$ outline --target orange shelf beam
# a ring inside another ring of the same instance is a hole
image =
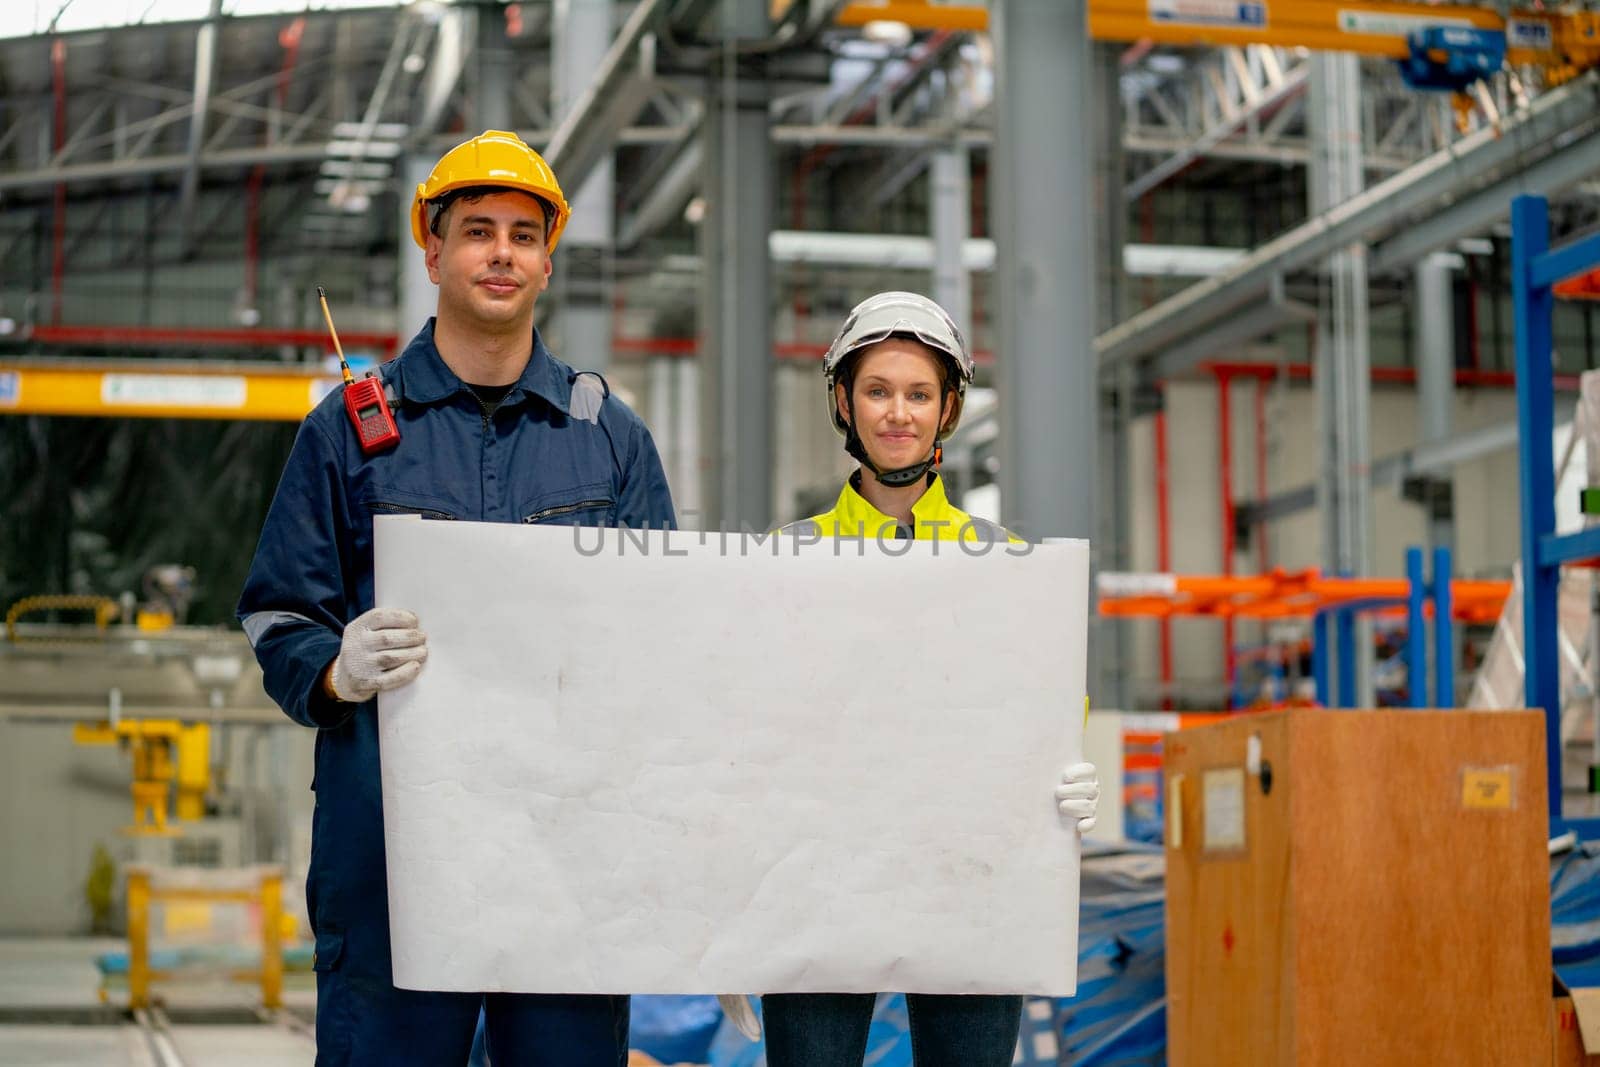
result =
[[[1099,612],[1104,617],[1190,617],[1270,619],[1310,617],[1323,610],[1358,601],[1382,600],[1405,601],[1409,595],[1409,582],[1403,578],[1331,578],[1313,569],[1293,572],[1278,570],[1263,575],[1245,576],[1107,573],[1100,578]],[[1462,621],[1491,622],[1497,619],[1512,587],[1508,581],[1452,580],[1452,617]],[[1376,614],[1394,615],[1406,613],[1404,603],[1373,609]]]

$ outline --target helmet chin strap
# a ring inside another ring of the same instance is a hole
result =
[[[845,404],[848,415],[845,448],[848,454],[873,473],[880,484],[893,488],[899,488],[914,484],[942,462],[942,442],[937,434],[927,457],[919,463],[897,469],[883,470],[871,460],[855,428],[853,408],[847,397]]]

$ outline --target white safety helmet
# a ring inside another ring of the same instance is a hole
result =
[[[919,341],[943,357],[947,370],[947,388],[953,391],[956,401],[948,425],[941,427],[940,436],[947,435],[959,423],[965,392],[974,377],[975,365],[966,340],[949,314],[935,301],[916,293],[889,290],[872,296],[857,305],[848,315],[823,360],[827,409],[834,428],[849,441],[851,432],[839,414],[834,387],[852,354],[893,336],[904,335]]]

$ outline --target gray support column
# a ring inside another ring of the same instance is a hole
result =
[[[401,348],[420,329],[426,320],[436,312],[438,299],[437,288],[427,274],[423,252],[413,241],[410,210],[416,187],[426,181],[436,160],[418,155],[404,157],[399,168],[400,173],[398,263],[397,332]]]
[[[1093,342],[1096,324],[1093,165],[1095,126],[1088,107],[1063,106],[1063,102],[1092,100],[1091,48],[1087,32],[1085,0],[992,0],[990,21],[996,56],[994,179],[990,186],[997,247],[997,369],[1002,520],[1025,538],[1067,537],[1089,539],[1094,545],[1093,569],[1099,570],[1096,487],[1099,468],[1099,384]],[[1102,704],[1112,700],[1117,670],[1112,657],[1096,655],[1101,639],[1091,613],[1088,690]]]
[[[675,358],[672,367],[673,410],[672,457],[666,468],[680,524],[688,528],[705,528],[705,512],[702,499],[704,480],[702,476],[700,438],[702,422],[700,411],[701,393],[700,378],[701,363],[695,359]]]
[[[1448,441],[1453,435],[1453,410],[1455,402],[1455,315],[1452,271],[1459,261],[1454,254],[1436,253],[1421,259],[1415,270],[1416,293],[1415,320],[1417,351],[1419,418],[1419,445]],[[1448,470],[1428,476],[1429,540],[1432,547],[1446,546],[1454,550],[1453,474]]]
[[[726,0],[711,19],[712,34],[724,41],[707,86],[705,115],[702,123],[705,213],[700,232],[704,290],[701,355],[703,488],[702,507],[708,525],[747,523],[762,528],[772,517],[772,420],[774,373],[771,342],[769,236],[775,191],[768,113],[769,91],[763,78],[735,54],[738,42],[765,38],[770,25],[766,0]]]
[[[1099,42],[1092,45],[1093,83],[1095,190],[1098,307],[1096,333],[1103,332],[1126,319],[1128,294],[1127,275],[1124,265],[1124,249],[1127,242],[1127,211],[1123,125],[1124,108],[1121,93],[1122,55],[1125,48],[1120,44]]]
[[[1318,497],[1323,516],[1324,566],[1330,572],[1369,577],[1373,569],[1370,464],[1370,353],[1367,257],[1365,245],[1351,244],[1329,256],[1322,278],[1314,374],[1322,446]],[[1326,53],[1313,56],[1309,114],[1312,126],[1311,211],[1317,215],[1359,194],[1364,184],[1360,98],[1360,65],[1355,55]],[[1373,706],[1370,624],[1357,627],[1357,691],[1360,706]]]
[[[971,289],[970,274],[963,263],[963,246],[970,233],[970,162],[968,150],[963,146],[955,145],[934,151],[930,167],[931,195],[929,208],[934,247],[934,298],[951,316],[971,342]]]
[[[1094,538],[1098,383],[1092,344],[1095,321],[1092,203],[1092,121],[1086,108],[1063,106],[1063,101],[1090,99],[1090,53],[1083,0],[993,0],[990,26],[995,44],[997,138],[993,157],[996,179],[990,186],[997,224],[999,442],[1004,522],[1026,537]]]
[[[1097,334],[1124,320],[1127,290],[1124,254],[1126,231],[1125,163],[1122,131],[1121,44],[1092,43],[1095,187]],[[1125,365],[1106,376],[1101,433],[1099,516],[1096,531],[1099,538],[1098,567],[1127,572],[1135,569],[1131,550],[1132,498],[1131,440],[1138,382],[1134,367]],[[1091,614],[1092,624],[1101,638],[1095,662],[1100,671],[1094,694],[1105,707],[1130,707],[1129,675],[1133,672],[1132,627],[1142,624],[1135,620],[1102,620]]]
[[[676,442],[674,438],[673,411],[675,400],[673,393],[672,370],[673,358],[666,356],[652,356],[647,359],[645,406],[643,413],[667,476],[670,490],[675,490],[673,464]],[[673,491],[674,502],[677,507],[683,507]],[[684,517],[680,514],[679,519],[681,525]]]
[[[604,372],[610,362],[612,332],[613,160],[609,152],[595,166],[580,189],[565,189],[573,212],[557,252],[560,331],[563,358],[580,368]],[[559,123],[577,103],[606,54],[612,38],[613,0],[557,0],[554,8],[552,65],[554,118]]]
[[[486,129],[512,130],[511,96],[514,79],[512,67],[513,57],[506,33],[504,9],[498,6],[481,6],[475,9],[477,52],[471,65],[475,75],[473,101],[475,128],[466,133],[467,137],[474,136]]]

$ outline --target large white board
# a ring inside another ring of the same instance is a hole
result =
[[[1066,995],[1075,991],[1079,852],[1075,828],[1057,812],[1052,792],[1061,768],[1081,755],[1088,594],[1088,544],[961,546],[951,542],[798,541],[385,518],[376,520],[377,603],[416,611],[431,651],[418,681],[381,698],[379,720],[395,983],[408,989],[588,993],[884,991]]]

